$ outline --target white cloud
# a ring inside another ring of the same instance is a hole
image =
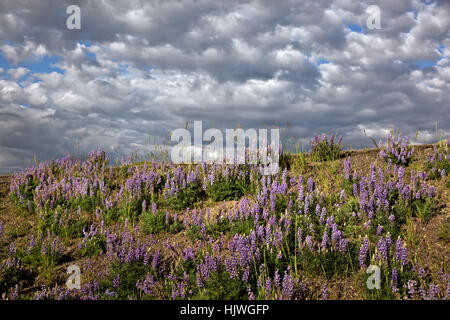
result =
[[[30,70],[26,68],[20,67],[16,68],[12,68],[8,70],[8,73],[11,77],[13,79],[16,81],[18,80],[27,74]]]

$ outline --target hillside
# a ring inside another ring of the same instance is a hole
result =
[[[448,265],[450,256],[449,145],[447,140],[437,144],[412,147],[400,141],[382,149],[342,151],[335,153],[334,144],[324,141],[310,154],[282,154],[280,163],[282,170],[275,176],[262,176],[256,165],[192,165],[180,166],[164,163],[126,163],[114,166],[103,151],[92,152],[85,160],[64,157],[12,175],[0,177],[0,292],[3,299],[449,299]],[[81,289],[66,288],[67,270],[73,264],[81,269]],[[381,268],[380,289],[369,289],[366,284],[370,274],[365,272],[370,264]]]

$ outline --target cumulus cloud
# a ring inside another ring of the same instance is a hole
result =
[[[244,128],[260,128],[289,125],[284,138],[293,136],[304,143],[318,130],[343,133],[345,142],[356,147],[370,143],[365,134],[379,138],[394,126],[410,137],[420,128],[422,141],[433,141],[436,122],[445,135],[450,134],[450,19],[450,4],[446,1],[399,0],[395,1],[324,0],[311,2],[262,0],[256,1],[209,1],[205,0],[165,1],[77,1],[82,13],[81,30],[68,30],[65,23],[66,9],[73,1],[7,1],[0,2],[0,64],[0,119],[0,170],[4,172],[21,167],[35,155],[40,160],[46,160],[72,152],[84,152],[99,147],[115,153],[130,153],[134,147],[142,147],[148,132],[160,142],[166,141],[170,130],[184,127],[186,121],[203,120],[204,127],[231,128],[239,125]],[[381,30],[370,30],[366,28],[367,6],[377,4],[381,11]]]
[[[16,81],[26,75],[29,71],[29,69],[21,67],[17,67],[19,68],[13,68],[8,70],[8,74],[10,75],[12,79]]]

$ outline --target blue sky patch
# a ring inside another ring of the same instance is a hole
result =
[[[422,70],[429,67],[434,67],[436,64],[436,62],[431,60],[420,60],[413,63],[413,64],[417,66]]]
[[[20,66],[25,67],[31,70],[32,73],[46,73],[57,72],[61,74],[64,74],[64,70],[61,69],[53,65],[59,61],[59,58],[56,56],[44,56],[43,58],[39,58],[31,59],[27,60],[20,64]]]
[[[363,28],[357,24],[350,24],[347,26],[351,31],[359,33],[363,33]]]
[[[0,66],[3,70],[2,74],[0,74],[0,79],[12,79],[8,73],[8,69],[15,69],[21,67],[31,70],[25,75],[18,80],[19,86],[21,82],[26,80],[31,74],[36,73],[47,73],[56,72],[64,75],[64,70],[63,70],[53,65],[59,61],[59,56],[45,56],[41,58],[37,58],[35,57],[24,60],[23,62],[16,66],[12,66],[7,60],[4,55],[0,50]]]

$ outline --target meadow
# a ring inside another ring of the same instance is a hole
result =
[[[2,179],[0,188],[0,299],[201,299],[448,299],[450,291],[448,270],[450,233],[449,206],[450,138],[431,145],[411,145],[406,138],[392,132],[385,143],[377,143],[377,148],[362,150],[342,150],[342,141],[337,137],[318,133],[311,139],[309,152],[281,152],[279,174],[263,176],[258,165],[233,165],[217,164],[177,165],[162,161],[143,162],[123,161],[112,164],[104,150],[93,151],[85,158],[71,156],[36,164]],[[81,273],[81,288],[70,289],[66,286],[68,266],[79,266]],[[380,271],[380,288],[368,288],[368,266],[377,266]]]

